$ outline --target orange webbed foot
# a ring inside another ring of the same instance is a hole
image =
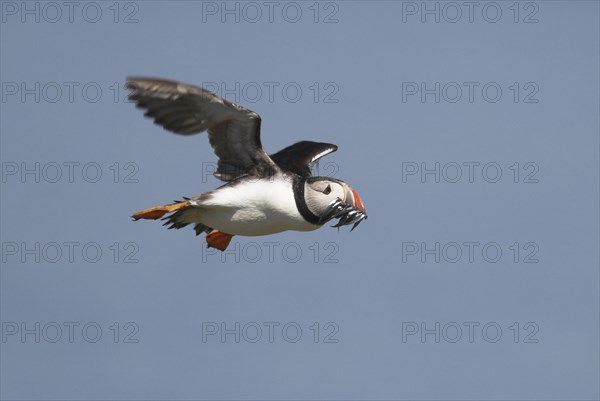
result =
[[[155,220],[160,218],[164,216],[165,214],[170,213],[189,205],[189,201],[180,202],[171,204],[158,206],[147,209],[134,213],[131,217],[135,220],[144,219],[148,219]]]
[[[212,247],[222,251],[226,250],[233,236],[234,235],[221,232],[217,230],[213,230],[206,236],[206,240],[208,247]]]

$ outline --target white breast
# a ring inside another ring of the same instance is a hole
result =
[[[276,176],[266,179],[248,179],[231,186],[226,186],[212,192],[210,197],[198,204],[199,208],[197,215],[198,221],[208,226],[230,234],[253,236],[266,235],[288,230],[305,231],[310,231],[320,227],[306,221],[300,214],[296,205],[291,179],[280,176]]]

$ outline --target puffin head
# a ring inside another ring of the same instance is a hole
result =
[[[306,179],[303,183],[304,200],[309,212],[318,218],[318,224],[324,224],[333,219],[340,219],[334,227],[340,227],[345,225],[354,224],[352,230],[363,220],[367,218],[366,210],[362,201],[356,191],[343,181],[328,177],[311,177]]]

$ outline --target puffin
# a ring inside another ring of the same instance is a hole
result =
[[[131,216],[134,221],[142,219],[156,220],[162,218],[169,229],[180,229],[193,223],[196,236],[206,232],[206,245],[225,252],[233,236],[257,236],[270,235],[289,230],[300,231],[316,230],[332,220],[337,220],[336,228],[353,224],[351,231],[367,217],[366,209],[357,192],[345,182],[331,177],[313,176],[310,167],[322,157],[336,151],[337,145],[310,141],[300,141],[270,155],[263,149],[260,136],[261,117],[255,112],[224,99],[201,87],[164,79],[130,77],[125,81],[129,99],[158,125],[175,134],[192,135],[207,131],[209,141],[218,159],[217,168],[213,176],[226,183],[213,190],[167,204],[153,207],[136,212]]]

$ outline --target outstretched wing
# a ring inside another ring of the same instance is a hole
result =
[[[261,118],[257,113],[221,98],[213,93],[202,88],[173,81],[158,79],[129,77],[125,86],[130,90],[129,99],[135,102],[138,108],[146,110],[145,116],[152,118],[155,123],[172,132],[183,135],[192,135],[208,130],[209,141],[219,159],[216,177],[226,182],[244,174],[258,175],[260,176],[272,174],[277,167],[262,147],[260,139]]]
[[[311,176],[311,172],[310,168],[312,164],[322,157],[337,150],[337,146],[333,144],[307,141],[301,141],[285,148],[274,154],[269,156],[282,170],[291,172],[299,175],[303,177],[307,177]]]

